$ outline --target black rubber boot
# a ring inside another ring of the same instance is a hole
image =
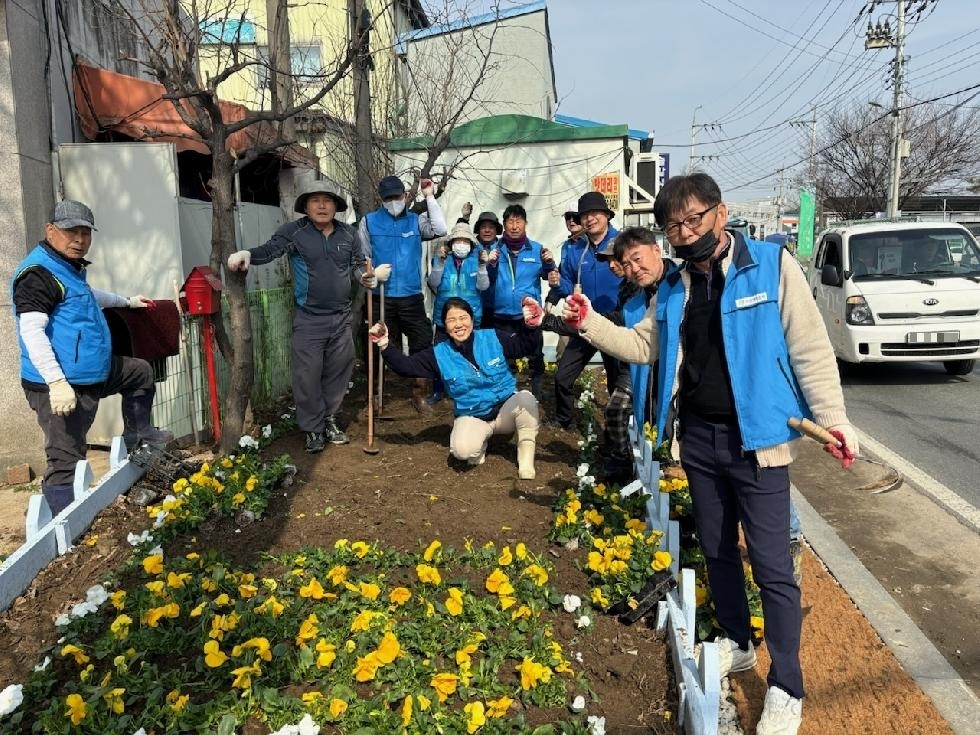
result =
[[[123,439],[129,453],[143,442],[154,446],[165,447],[174,440],[172,432],[158,429],[151,424],[150,416],[153,399],[153,393],[146,393],[141,395],[123,395],[122,400],[122,412],[124,427]]]
[[[69,505],[74,501],[74,492],[72,484],[65,485],[42,485],[42,493],[51,511],[52,518],[56,516]]]

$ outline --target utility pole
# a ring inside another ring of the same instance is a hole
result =
[[[373,208],[375,197],[374,193],[373,158],[373,134],[369,72],[374,68],[371,58],[369,35],[372,20],[364,0],[348,0],[349,26],[351,43],[355,45],[356,57],[352,67],[355,121],[355,160],[358,215],[362,216]]]
[[[266,0],[266,8],[268,28],[268,47],[270,70],[271,108],[274,114],[293,107],[293,82],[291,60],[290,35],[286,0]],[[281,122],[283,138],[291,141],[295,139],[295,121],[290,117]]]
[[[893,35],[889,23],[879,21],[874,27],[869,20],[865,49],[895,48],[895,58],[893,66],[893,106],[891,111],[892,119],[890,175],[887,203],[887,216],[891,218],[898,216],[902,162],[902,158],[908,154],[908,142],[902,138],[902,100],[905,58],[904,53],[906,10],[906,0],[896,0],[896,29]]]
[[[698,130],[707,129],[712,129],[720,127],[717,123],[712,123],[696,124],[696,117],[697,110],[701,109],[702,105],[698,105],[695,109],[692,115],[690,152],[689,157],[688,173],[692,173],[697,162],[717,159],[716,155],[702,156],[695,156],[696,136]]]
[[[809,179],[813,191],[815,208],[819,212],[818,182],[817,139],[817,127],[816,108],[814,105],[811,110],[811,115],[810,119],[790,121],[791,126],[801,127],[806,125],[810,125],[809,148]]]

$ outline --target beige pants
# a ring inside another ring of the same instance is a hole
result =
[[[453,456],[461,460],[477,460],[485,453],[489,438],[495,434],[512,434],[519,429],[537,429],[539,424],[538,403],[531,392],[523,390],[517,392],[506,401],[495,419],[490,421],[468,416],[460,416],[455,419],[450,438],[450,451]]]

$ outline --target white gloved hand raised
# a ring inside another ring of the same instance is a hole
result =
[[[227,264],[228,269],[232,271],[247,271],[250,265],[251,255],[249,251],[245,250],[241,250],[234,253],[228,257]]]
[[[153,300],[141,294],[127,298],[128,307],[133,309],[142,308],[149,308],[155,306]]]
[[[522,301],[522,314],[526,325],[531,328],[536,328],[540,326],[544,315],[543,309],[537,301],[532,296],[525,296]]]
[[[390,278],[392,270],[391,264],[381,264],[374,269],[374,274],[377,279],[377,281],[382,283],[387,282]]]
[[[384,323],[378,322],[371,327],[368,331],[370,341],[378,347],[382,351],[387,348],[389,341],[388,331],[386,326]]]
[[[49,400],[52,413],[59,416],[67,416],[75,410],[77,402],[75,391],[66,379],[60,379],[49,384]]]
[[[567,325],[575,329],[580,329],[586,317],[591,309],[591,303],[586,295],[579,293],[574,293],[566,299],[562,317]]]

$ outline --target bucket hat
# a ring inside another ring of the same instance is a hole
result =
[[[300,194],[296,198],[294,206],[294,210],[298,213],[305,214],[307,201],[312,194],[324,194],[330,197],[336,203],[336,209],[337,213],[346,211],[348,207],[346,202],[343,197],[339,194],[336,186],[324,180],[315,180],[304,184]]]
[[[475,245],[477,241],[466,222],[460,222],[455,224],[449,234],[447,241],[449,244],[458,239],[464,239]]]
[[[93,231],[97,229],[94,223],[94,216],[91,209],[83,203],[73,200],[64,200],[56,203],[50,223],[59,229],[65,230],[77,227],[88,227]]]
[[[478,232],[481,224],[484,222],[489,222],[495,225],[497,235],[502,234],[503,228],[497,215],[491,211],[483,211],[478,217],[474,225],[473,230],[474,233]]]
[[[609,208],[606,199],[600,192],[594,191],[590,191],[580,197],[577,206],[577,212],[580,216],[585,213],[591,211],[602,211],[610,218],[614,217],[614,212]]]

